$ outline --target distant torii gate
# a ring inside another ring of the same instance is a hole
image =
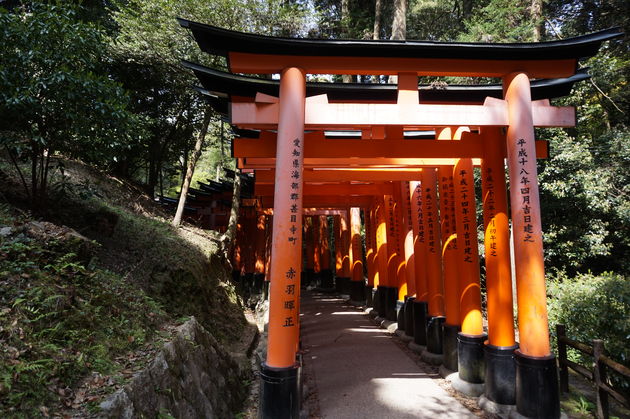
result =
[[[414,339],[422,336],[423,320],[428,315],[429,326],[423,331],[428,353],[442,356],[442,338],[460,330],[457,339],[459,378],[473,385],[481,379],[485,335],[482,329],[476,242],[476,221],[472,172],[474,163],[482,166],[485,237],[488,276],[488,307],[490,340],[486,347],[486,398],[498,405],[505,404],[501,388],[493,381],[516,360],[514,404],[520,416],[557,418],[560,414],[555,360],[549,344],[536,156],[546,152],[537,148],[533,127],[566,127],[575,126],[574,108],[550,106],[547,93],[532,101],[532,85],[572,84],[576,79],[578,59],[594,55],[603,41],[621,35],[614,29],[572,39],[534,44],[474,44],[403,41],[347,41],[276,38],[235,32],[181,19],[179,24],[190,29],[203,51],[227,57],[231,73],[280,74],[280,82],[258,81],[248,88],[243,76],[225,77],[226,91],[204,81],[214,72],[189,62],[217,109],[229,110],[232,124],[242,129],[262,130],[257,140],[236,140],[234,151],[241,167],[273,170],[273,188],[260,184],[264,206],[273,205],[273,236],[271,265],[270,316],[267,357],[261,372],[261,415],[265,418],[299,417],[299,399],[297,354],[299,341],[299,276],[302,269],[302,218],[304,206],[364,207],[370,236],[367,259],[388,282],[385,316],[400,297],[400,287],[412,282],[418,304],[413,303]],[[463,88],[459,95],[434,93],[427,101],[418,87],[418,76],[496,77],[502,80],[499,97]],[[327,195],[316,195],[322,188],[304,182],[337,170],[344,181],[366,179],[361,169],[392,169],[392,179],[411,180],[411,188],[397,190],[395,185],[337,185]],[[399,76],[396,90],[354,85],[346,87],[306,84],[306,74],[379,74]],[[508,162],[516,274],[520,344],[516,350],[511,320],[511,286],[509,279],[509,238],[503,158]],[[410,247],[400,243],[404,204],[409,197],[408,213],[418,213],[402,229],[411,229],[425,245],[414,265],[425,270],[415,280],[398,281],[407,274],[395,257],[410,256]],[[457,277],[443,276],[441,259],[452,233],[457,233],[457,252],[450,255],[459,268]],[[360,131],[359,139],[326,139],[326,131]],[[465,127],[471,133],[441,139],[448,127]],[[416,131],[435,130],[434,140],[411,139]],[[570,80],[531,83],[529,78]],[[445,298],[442,279],[448,279],[448,291]]]

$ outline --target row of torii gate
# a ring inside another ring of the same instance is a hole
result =
[[[556,362],[550,348],[536,159],[547,157],[546,142],[535,140],[534,127],[573,127],[576,121],[574,107],[552,107],[548,99],[568,94],[573,84],[589,76],[576,68],[578,60],[596,54],[602,42],[621,35],[616,29],[561,41],[532,44],[472,44],[405,41],[367,41],[288,39],[240,33],[181,19],[179,24],[189,29],[204,52],[226,56],[231,73],[223,73],[192,63],[184,63],[196,73],[215,110],[226,113],[241,137],[234,139],[233,152],[241,169],[255,172],[255,192],[259,205],[244,228],[240,247],[251,249],[247,259],[261,282],[263,276],[264,230],[271,232],[271,248],[267,265],[270,284],[267,358],[261,368],[261,418],[297,418],[299,414],[299,309],[301,272],[317,268],[325,286],[332,285],[326,216],[334,215],[338,283],[349,282],[352,300],[372,300],[380,316],[396,320],[416,344],[426,346],[427,358],[440,359],[446,368],[459,371],[459,379],[468,384],[485,383],[485,397],[495,408],[516,405],[514,416],[559,418],[560,414]],[[475,166],[481,169],[487,303],[487,335],[482,316],[474,173]],[[306,83],[306,74],[351,74],[396,76],[397,85]],[[500,77],[502,84],[486,86],[450,86],[444,89],[418,86],[418,76]],[[513,311],[510,243],[516,277],[519,343],[515,339]],[[251,78],[232,73],[280,74],[280,81]],[[360,230],[365,227],[365,258],[362,253]],[[509,198],[506,190],[505,161],[510,179]],[[308,261],[303,268],[303,247]]]

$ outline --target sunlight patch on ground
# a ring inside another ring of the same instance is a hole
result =
[[[364,315],[364,313],[360,312],[333,312],[330,314],[335,315]]]

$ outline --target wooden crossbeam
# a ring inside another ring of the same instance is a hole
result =
[[[418,158],[304,158],[304,168],[405,168],[409,169],[413,168],[436,167],[446,165],[454,165],[457,159],[447,158],[417,159]],[[245,159],[239,158],[238,168],[253,169],[270,169],[275,167],[275,158],[251,158]],[[481,159],[472,159],[475,166],[481,166]]]
[[[305,183],[314,182],[333,182],[356,181],[409,181],[418,180],[422,172],[422,169],[401,169],[381,170],[359,169],[340,169],[326,170],[327,169],[318,170],[308,169],[303,171],[302,178]],[[273,184],[275,181],[275,169],[255,170],[257,184]]]
[[[315,208],[344,209],[351,207],[358,207],[365,208],[370,206],[373,201],[373,196],[355,196],[351,197],[343,196],[303,196],[303,203],[304,207]],[[259,201],[262,208],[273,208],[274,202],[274,196],[260,196]]]
[[[360,196],[365,195],[369,196],[378,195],[389,195],[393,194],[393,185],[384,183],[374,184],[359,184],[340,183],[336,184],[327,184],[321,185],[305,184],[303,187],[303,196]],[[256,183],[254,191],[254,195],[259,196],[270,196],[274,195],[274,185]]]
[[[361,127],[398,125],[408,128],[420,128],[450,126],[469,126],[473,127],[492,126],[508,126],[507,103],[503,100],[490,98],[482,105],[454,105],[355,103],[326,103],[319,96],[317,100],[306,100],[305,117],[305,129],[356,129]],[[243,128],[276,129],[278,122],[278,103],[267,100],[263,102],[231,102],[231,113],[232,123]],[[535,127],[574,127],[576,122],[574,107],[554,107],[546,100],[532,103],[533,123]]]
[[[461,141],[417,140],[377,140],[343,139],[305,138],[304,158],[333,158],[337,157],[358,158],[381,158],[385,157],[396,158],[482,158],[484,151],[484,143],[482,138],[477,135],[464,136]],[[275,136],[267,136],[264,138],[256,139],[238,138],[233,141],[233,157],[254,158],[274,158],[276,154],[276,143]],[[547,158],[547,141],[537,141],[537,158]]]

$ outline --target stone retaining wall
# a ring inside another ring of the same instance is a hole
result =
[[[101,406],[100,417],[111,418],[163,417],[172,416],[176,418],[224,418],[233,417],[242,406],[248,390],[245,382],[251,380],[251,371],[237,362],[193,317],[177,329],[178,333],[172,341],[165,345],[154,361],[144,370],[133,378],[131,382],[108,398]]]

